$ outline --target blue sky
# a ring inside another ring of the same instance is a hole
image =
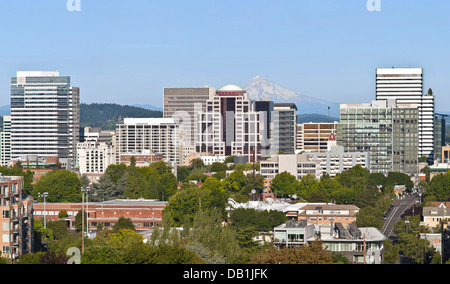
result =
[[[366,9],[367,0],[288,0],[278,1],[254,0],[229,1],[207,0],[198,1],[154,0],[81,0],[81,12],[69,12],[66,8],[66,0],[16,0],[0,2],[0,34],[2,41],[0,48],[0,105],[9,104],[9,90],[10,78],[18,70],[59,70],[61,74],[71,76],[72,85],[81,87],[81,102],[109,102],[123,104],[151,104],[162,107],[163,87],[210,85],[218,88],[227,84],[244,85],[257,75],[267,78],[279,85],[302,94],[341,103],[369,102],[375,98],[375,67],[424,67],[424,91],[432,88],[436,96],[438,111],[450,111],[450,70],[449,66],[450,0],[381,0],[381,12],[371,12]]]

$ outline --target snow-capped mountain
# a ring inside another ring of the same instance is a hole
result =
[[[332,102],[299,94],[293,91],[284,88],[277,85],[271,81],[256,75],[244,88],[252,100],[269,99],[277,103],[295,103],[297,106],[299,114],[317,114],[328,115],[328,107],[330,107],[330,116],[339,117],[339,103]]]

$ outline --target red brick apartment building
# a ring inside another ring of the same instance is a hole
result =
[[[140,199],[118,199],[102,202],[84,202],[85,210],[88,214],[89,229],[95,231],[100,221],[103,225],[104,229],[111,229],[120,217],[130,218],[137,231],[143,231],[151,229],[157,224],[162,221],[162,212],[165,207],[167,202],[163,201]],[[34,203],[34,218],[38,219],[46,216],[47,220],[59,220],[59,212],[64,210],[69,214],[67,220],[71,229],[75,229],[75,217],[82,208],[83,203],[46,203],[44,208],[44,203]]]
[[[24,176],[4,176],[0,175],[0,210],[2,215],[0,217],[0,232],[1,236],[0,241],[1,257],[9,259],[13,262],[21,255],[33,251],[33,220],[32,216],[33,204],[33,199],[29,197],[24,199],[23,195],[24,181]]]

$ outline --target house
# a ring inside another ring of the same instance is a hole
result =
[[[433,228],[439,225],[440,225],[441,220],[450,219],[450,208],[444,207],[445,206],[442,206],[438,207],[423,207],[422,214],[422,220],[420,223],[421,226],[425,226],[429,228]]]
[[[290,247],[295,246],[308,245],[312,242],[318,240],[322,241],[324,248],[330,251],[343,255],[353,263],[379,264],[383,263],[384,248],[383,241],[387,238],[377,228],[371,227],[358,228],[354,223],[345,226],[341,223],[332,223],[326,226],[325,225],[309,224],[304,220],[297,222],[291,220],[274,228],[274,245],[278,247]]]

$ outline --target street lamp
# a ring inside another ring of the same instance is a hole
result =
[[[46,230],[46,197],[48,197],[48,192],[40,193],[39,191],[38,196],[39,197],[44,198],[44,227]]]
[[[82,195],[82,253],[84,253],[84,221],[84,194],[86,191],[86,195],[90,190],[90,188],[89,186],[87,187],[81,187]]]

